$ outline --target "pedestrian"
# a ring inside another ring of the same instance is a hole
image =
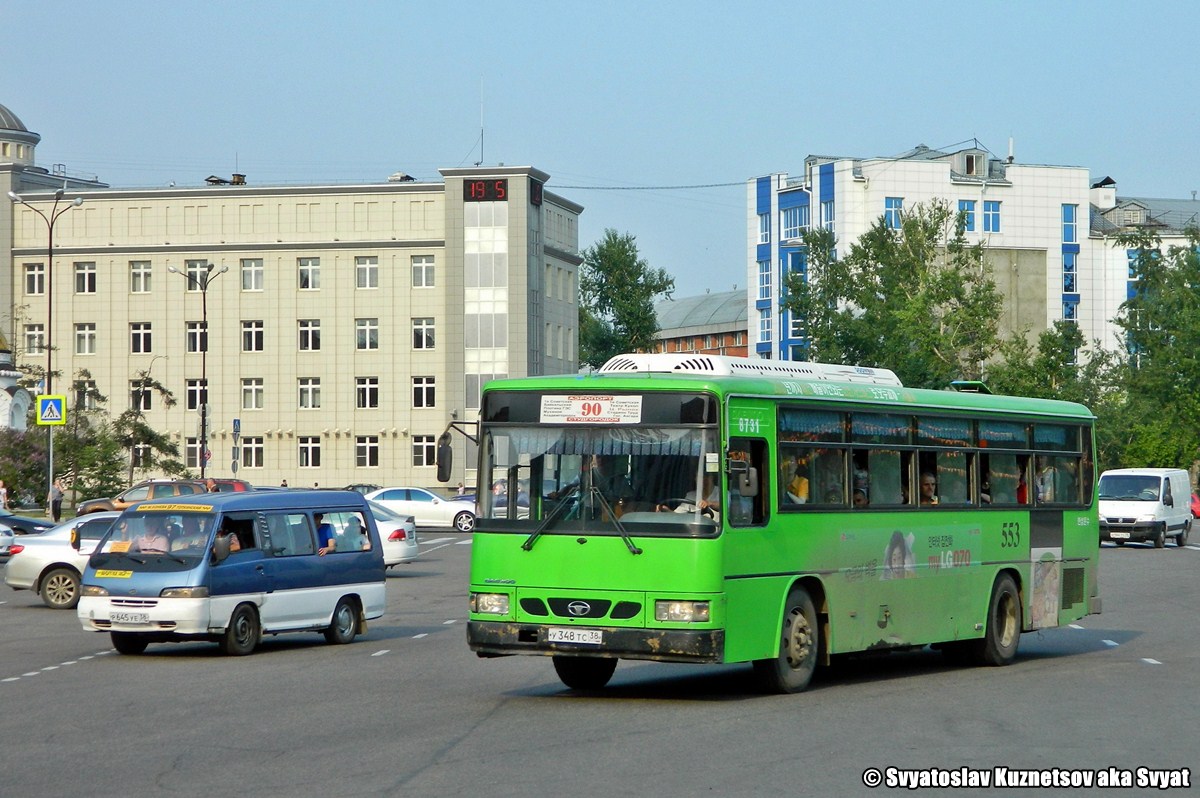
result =
[[[289,487],[288,486],[288,482],[286,478],[284,478],[281,482],[281,483],[280,487],[285,488]]]
[[[10,509],[8,495],[8,491],[3,480],[0,480],[0,509]]]
[[[463,483],[459,482],[457,486],[456,493],[459,497],[465,495],[465,487]]]
[[[63,485],[60,479],[55,479],[49,492],[47,500],[51,518],[56,525],[60,521],[61,515],[62,504],[65,492]]]

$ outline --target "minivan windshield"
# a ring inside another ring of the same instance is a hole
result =
[[[1156,502],[1160,499],[1161,481],[1159,477],[1151,475],[1121,474],[1108,474],[1102,476],[1099,482],[1099,499],[1104,500],[1115,500]]]
[[[172,563],[191,568],[206,554],[216,517],[214,513],[176,509],[162,510],[146,508],[135,512],[127,512],[118,519],[96,548],[92,562],[95,567],[110,567],[114,561],[123,561],[122,568],[129,568],[150,563]]]

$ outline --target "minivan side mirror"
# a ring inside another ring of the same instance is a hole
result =
[[[229,535],[218,535],[213,544],[212,553],[213,563],[216,564],[221,562],[229,556],[230,552],[230,542]]]

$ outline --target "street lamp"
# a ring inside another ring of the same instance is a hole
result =
[[[194,286],[202,293],[202,322],[201,335],[202,375],[201,379],[202,389],[200,408],[200,479],[205,479],[206,462],[208,458],[208,403],[207,362],[208,338],[207,311],[207,291],[212,280],[230,269],[226,265],[214,273],[215,264],[207,263],[203,272],[194,276],[191,271],[183,272],[173,266],[168,267],[169,272],[180,274],[186,278],[190,286]]]
[[[53,292],[53,256],[54,226],[59,217],[66,212],[83,204],[83,197],[77,197],[69,204],[59,207],[65,193],[65,187],[54,192],[54,203],[48,216],[12,190],[8,192],[8,196],[13,202],[24,205],[43,219],[48,229],[46,285],[47,305],[47,321],[43,341],[47,357],[45,377],[45,395],[53,395],[53,369],[52,365],[53,351]],[[53,442],[54,425],[49,425],[47,429],[48,442],[47,495],[52,491],[54,479]]]
[[[154,363],[159,359],[169,359],[168,355],[159,354],[152,357],[146,369],[141,373],[137,389],[133,397],[136,419],[140,422],[144,420],[144,399],[151,377],[151,373]],[[132,485],[138,445],[135,437],[131,444],[128,483]]]

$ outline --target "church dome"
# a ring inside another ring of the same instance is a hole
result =
[[[24,132],[28,132],[28,130],[19,118],[9,109],[0,103],[0,130],[6,130]]]
[[[39,134],[29,131],[24,124],[9,108],[0,103],[0,163],[15,163],[31,166],[35,163],[34,150],[41,138]]]

